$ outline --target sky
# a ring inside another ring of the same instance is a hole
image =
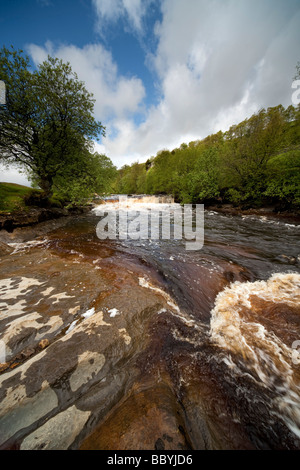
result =
[[[94,111],[95,116],[106,128],[106,137],[95,143],[95,151],[106,154],[118,168],[137,161],[144,162],[163,148],[171,150],[185,143],[203,138],[220,130],[225,131],[232,125],[242,121],[260,109],[281,104],[286,107],[292,104],[292,84],[300,54],[300,0],[0,0],[0,44],[21,49],[30,57],[32,65],[36,67],[50,55],[68,61],[96,100]],[[26,183],[26,178],[15,169],[1,170],[0,180]]]

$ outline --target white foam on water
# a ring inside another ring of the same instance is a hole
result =
[[[22,252],[32,247],[42,246],[47,244],[49,240],[46,238],[42,240],[32,240],[25,242],[11,242],[7,244],[15,249],[9,254],[12,255],[13,255],[17,253]]]
[[[264,306],[256,313],[255,306],[260,299],[275,304],[280,304],[298,308],[300,304],[300,274],[294,273],[275,273],[267,281],[245,282],[236,282],[225,288],[216,298],[214,308],[211,313],[210,332],[211,341],[220,347],[227,357],[229,353],[237,354],[244,362],[249,371],[249,375],[261,386],[268,388],[277,394],[271,405],[271,413],[282,419],[293,433],[300,437],[300,387],[299,372],[292,360],[293,354],[292,345],[285,344],[274,332],[268,331],[266,327],[260,323],[260,315],[264,314]],[[241,372],[238,366],[234,367],[230,358],[230,368],[239,374]],[[253,299],[256,299],[256,304],[252,304]],[[251,313],[250,318],[246,312]]]
[[[162,296],[170,307],[171,312],[184,323],[189,326],[194,326],[196,329],[197,327],[196,323],[193,319],[189,318],[182,312],[181,311],[178,306],[173,300],[168,293],[157,287],[152,285],[151,283],[144,278],[143,277],[139,277],[139,285],[145,288],[150,289],[156,292]],[[161,309],[158,313],[160,314],[165,312],[168,310],[164,309]]]
[[[85,312],[82,316],[84,318],[88,318],[92,316],[92,314],[93,316],[95,312],[95,308],[94,307],[90,309]]]
[[[115,308],[111,308],[113,309],[109,309],[108,312],[112,318],[118,315],[120,315],[120,312]]]
[[[65,332],[65,336],[66,335],[72,331],[81,321],[86,319],[89,318],[95,314],[95,308],[93,307],[90,309],[89,309],[78,317],[78,318],[71,322],[71,323],[68,328]]]

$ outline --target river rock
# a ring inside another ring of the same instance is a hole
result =
[[[0,241],[0,256],[4,256],[9,254],[13,252],[13,248],[8,245],[7,244]]]
[[[22,450],[65,450],[71,445],[86,423],[91,413],[92,412],[79,410],[73,405],[50,419],[43,425],[24,439],[20,448]]]
[[[68,209],[64,208],[55,208],[57,207],[45,208],[33,207],[28,209],[27,211],[23,211],[0,215],[0,230],[6,231],[9,233],[13,232],[17,228],[26,227],[30,227],[42,223],[46,221],[54,220],[62,217],[78,215],[87,212],[91,210],[91,206],[87,205],[88,206],[76,207],[72,207]]]
[[[14,250],[0,259],[0,449],[67,449],[152,450],[229,449],[300,449],[300,443],[294,431],[299,409],[296,392],[284,397],[281,390],[288,391],[293,376],[299,385],[299,375],[290,358],[270,360],[262,333],[274,332],[272,339],[284,340],[287,348],[299,337],[299,311],[286,302],[297,302],[299,281],[295,266],[287,266],[295,274],[279,275],[277,287],[284,281],[285,289],[292,289],[283,297],[286,304],[274,306],[274,291],[270,291],[270,309],[254,295],[248,298],[251,288],[265,291],[264,284],[257,280],[257,269],[263,261],[257,248],[247,243],[232,242],[231,236],[236,230],[236,221],[225,220],[234,226],[226,243],[222,240],[213,241],[202,251],[189,253],[176,244],[137,242],[99,241],[95,233],[96,221],[91,213],[85,218],[75,218],[62,226],[51,223],[51,230],[37,233],[27,229],[17,229],[6,238]],[[260,356],[269,372],[258,377],[259,369],[252,366],[246,355],[228,347],[234,340],[237,346],[250,344],[239,340],[228,308],[221,309],[224,321],[228,320],[227,341],[223,334],[215,336],[215,327],[222,324],[216,313],[224,300],[223,294],[235,313],[240,311],[243,300],[248,299],[245,312],[246,330],[257,335],[262,341]],[[267,241],[265,257],[268,261],[279,253]],[[274,364],[284,367],[285,374],[274,375]],[[270,373],[270,386],[260,381]],[[221,229],[223,216],[213,226]],[[249,329],[251,314],[254,321]]]
[[[135,358],[148,342],[147,325],[152,316],[164,308],[168,308],[166,300],[159,292],[154,292],[141,286],[137,273],[125,270],[122,274],[114,265],[97,269],[98,265],[82,260],[77,253],[60,254],[42,243],[26,243],[14,247],[15,251],[10,260],[3,258],[1,266],[0,287],[2,316],[1,321],[1,340],[5,347],[5,366],[0,371],[0,448],[41,449],[67,449],[90,430],[89,423],[96,421],[111,408],[124,392],[124,388],[131,386],[136,374]]]
[[[167,381],[162,380],[160,384],[154,386],[150,383],[142,383],[134,387],[129,396],[118,405],[115,408],[106,420],[89,436],[84,440],[80,447],[81,450],[109,450],[113,448],[115,450],[188,450],[190,447],[183,430],[183,421],[181,417],[181,410]]]

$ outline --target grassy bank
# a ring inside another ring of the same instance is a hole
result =
[[[4,183],[0,183],[0,212],[5,213],[10,213],[16,211],[22,210],[26,210],[26,198],[32,193],[32,189],[26,186],[20,185],[13,183],[8,183],[2,182]]]
[[[4,183],[0,183],[0,214],[4,215],[7,214],[19,212],[26,212],[33,208],[41,208],[50,209],[57,208],[62,209],[69,203],[64,198],[56,194],[49,198],[45,194],[41,189],[34,189],[29,187],[12,183]]]
[[[66,202],[61,196],[55,195],[48,199],[43,191],[12,183],[0,183],[0,231],[12,232],[17,228],[30,227],[43,222],[56,219],[67,216],[81,214],[89,210],[89,205],[76,205]]]

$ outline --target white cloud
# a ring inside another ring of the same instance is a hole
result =
[[[237,1],[233,0],[190,0],[183,2],[179,0],[164,0],[162,5],[163,21],[155,27],[159,45],[156,52],[150,59],[151,65],[156,70],[160,85],[161,99],[158,105],[149,109],[144,123],[128,132],[123,132],[112,141],[108,139],[106,146],[112,157],[133,154],[141,156],[141,162],[161,148],[174,148],[182,142],[202,138],[211,133],[221,130],[226,131],[231,125],[248,117],[261,108],[282,104],[286,106],[291,104],[291,85],[298,57],[298,45],[300,41],[300,6],[298,1],[266,0]]]
[[[148,7],[152,0],[92,0],[98,16],[98,21],[97,23],[99,31],[102,33],[106,26],[107,22],[117,22],[120,18],[124,18],[135,32],[141,33],[142,31],[143,19],[146,13]]]
[[[191,130],[201,126],[201,134],[214,128],[212,120],[222,111],[234,108],[241,108],[242,101],[247,107],[250,103],[258,107],[288,103],[290,99],[290,85],[294,68],[297,60],[297,45],[300,39],[299,20],[299,7],[296,15],[295,2],[291,1],[289,5],[281,1],[230,1],[226,0],[212,1],[200,0],[185,2],[178,0],[165,0],[163,21],[159,29],[159,46],[153,61],[162,81],[163,99],[167,107],[174,113],[170,118],[177,123],[177,127],[185,128],[187,124]],[[246,92],[250,92],[248,102],[244,102]],[[276,83],[281,83],[281,88],[276,87]]]
[[[158,42],[157,51],[151,56],[147,56],[147,62],[156,73],[157,85],[161,97],[157,105],[149,107],[141,124],[135,125],[134,113],[141,111],[145,90],[141,78],[121,76],[111,54],[100,44],[87,45],[82,48],[68,45],[55,48],[49,41],[43,48],[32,45],[28,48],[37,63],[49,52],[71,62],[73,68],[96,98],[96,117],[107,126],[107,135],[100,147],[118,166],[138,160],[143,161],[163,148],[175,148],[183,142],[203,138],[211,133],[228,129],[231,125],[244,119],[263,107],[291,104],[291,87],[296,64],[299,59],[298,48],[300,41],[300,6],[298,0],[206,0],[161,0],[162,22],[156,24],[154,33]],[[103,28],[122,18],[134,34],[140,32],[151,0],[93,0],[99,26]]]
[[[143,109],[143,100],[145,96],[145,89],[140,78],[134,77],[124,77],[118,73],[118,68],[110,52],[100,43],[87,45],[82,48],[71,45],[63,45],[56,47],[49,40],[43,47],[31,44],[26,47],[36,65],[47,59],[48,54],[62,59],[66,62],[70,62],[73,71],[77,73],[79,79],[85,82],[86,88],[93,94],[96,101],[94,109],[96,119],[100,120],[106,127],[107,138],[103,140],[104,144],[95,144],[98,152],[107,154],[117,166],[122,166],[127,158],[132,160],[132,152],[128,150],[128,144],[132,139],[136,130],[132,120],[132,116]]]
[[[56,48],[48,41],[43,48],[33,44],[26,46],[36,65],[47,58],[48,54],[55,56],[69,62],[74,72],[76,72],[80,80],[84,81],[89,92],[93,93],[95,100],[95,115],[98,120],[105,122],[113,118],[117,119],[139,111],[145,95],[145,90],[142,81],[136,77],[126,77],[119,75],[117,65],[114,61],[110,52],[105,49],[100,43],[96,44],[89,44],[81,48],[71,45],[62,45]]]
[[[11,166],[8,168],[0,164],[0,182],[5,182],[18,184],[27,186],[31,186],[29,181],[25,173],[20,170]]]

